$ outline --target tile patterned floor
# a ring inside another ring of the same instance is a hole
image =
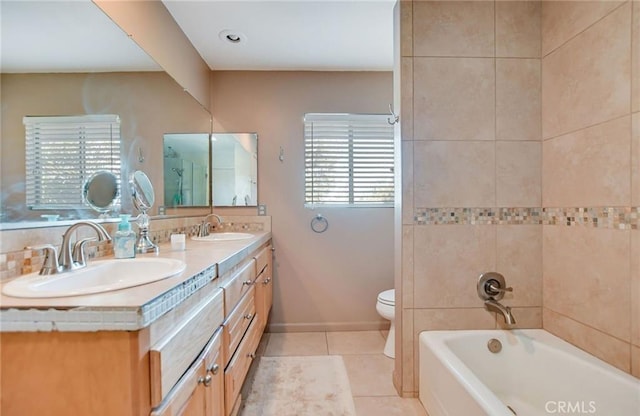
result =
[[[341,355],[345,363],[358,416],[428,416],[418,399],[399,398],[392,383],[393,360],[383,355],[384,344],[387,331],[354,331],[348,332],[265,333],[258,351],[258,355],[271,356],[308,355]]]

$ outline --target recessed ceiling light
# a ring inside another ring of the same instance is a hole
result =
[[[246,36],[239,32],[232,30],[224,30],[219,33],[219,39],[225,42],[234,44],[245,43],[246,41]]]

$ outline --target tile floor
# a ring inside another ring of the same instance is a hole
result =
[[[358,416],[428,416],[418,399],[407,399],[398,397],[392,382],[393,360],[383,355],[383,352],[387,331],[354,331],[352,332],[316,332],[294,333],[265,333],[258,351],[258,355],[271,356],[330,355],[342,355],[349,379],[355,405]],[[322,416],[320,415],[299,415],[303,416]]]

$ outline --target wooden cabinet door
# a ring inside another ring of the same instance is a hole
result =
[[[206,416],[206,408],[205,387],[203,383],[206,373],[205,363],[203,359],[199,359],[187,372],[169,394],[161,406],[152,412],[150,416]]]
[[[207,373],[211,377],[210,384],[206,387],[205,392],[206,412],[207,416],[224,416],[224,361],[221,346],[221,331],[220,329],[211,342],[209,347],[205,353],[204,361]]]

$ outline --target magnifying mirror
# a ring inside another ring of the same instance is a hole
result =
[[[97,171],[88,178],[83,187],[83,197],[86,204],[96,211],[101,213],[103,215],[110,210],[111,206],[118,196],[118,181],[116,175],[109,171]]]
[[[136,171],[131,175],[130,184],[134,206],[141,212],[138,219],[138,223],[140,234],[139,238],[136,244],[136,251],[139,253],[148,253],[153,252],[157,254],[159,250],[157,246],[149,239],[148,234],[150,221],[147,212],[153,205],[155,201],[154,191],[151,182],[145,173],[141,171]]]
[[[151,182],[145,173],[141,171],[134,171],[131,181],[132,193],[134,204],[138,210],[145,212],[152,207],[155,201],[155,196],[152,184]]]

